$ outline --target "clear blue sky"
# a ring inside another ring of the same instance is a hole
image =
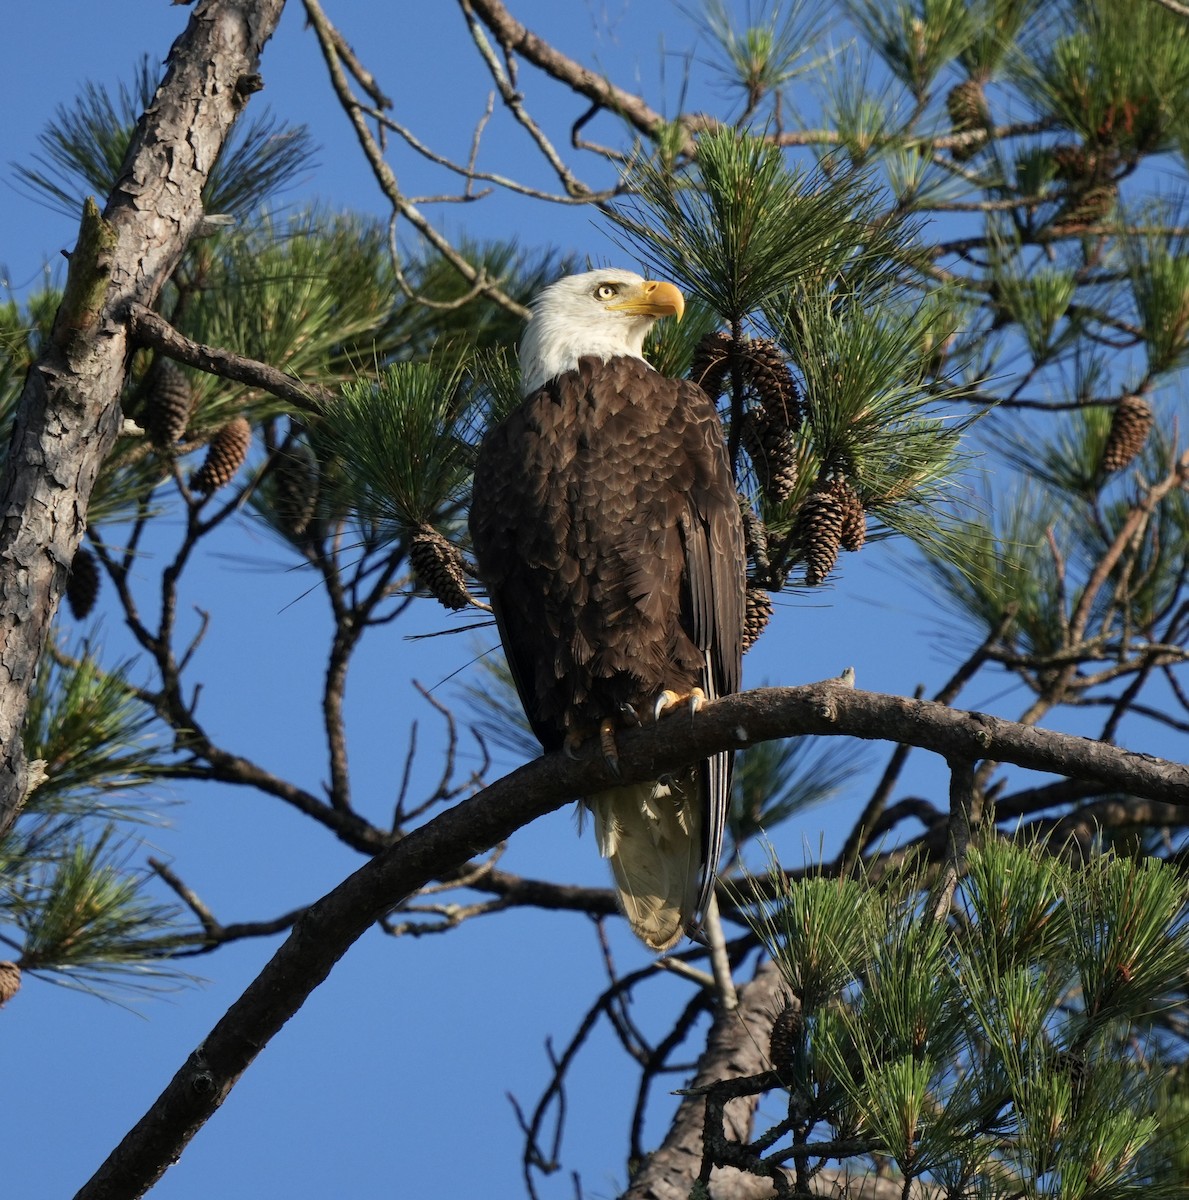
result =
[[[506,1091],[531,1107],[548,1076],[545,1037],[562,1046],[604,981],[593,926],[580,917],[525,912],[488,918],[443,937],[398,941],[370,932],[265,1052],[152,1195],[163,1200],[452,1196],[519,1197],[521,1142]],[[31,979],[0,1016],[0,1074],[7,1099],[0,1150],[4,1195],[15,1200],[59,1200],[82,1184],[266,959],[276,942],[250,942],[195,962],[208,983],[127,1009]],[[197,665],[206,685],[202,709],[219,737],[315,790],[321,776],[316,699],[328,622],[273,544],[245,527],[193,579],[190,600],[213,608],[214,623]],[[13,187],[10,162],[28,162],[43,124],[87,79],[113,86],[129,78],[141,52],[161,61],[191,11],[164,3],[54,0],[10,6],[1,100],[0,262],[12,289],[22,295],[74,240],[74,225]],[[265,919],[318,896],[360,864],[357,857],[275,802],[228,788],[188,793],[148,839],[225,921]],[[801,683],[829,676],[854,663],[861,686],[899,692],[940,684],[952,664],[933,651],[924,616],[930,603],[887,571],[888,551],[873,547],[847,563],[838,585],[812,601],[789,599],[747,665],[749,682]],[[396,102],[396,114],[433,145],[464,155],[488,86],[455,5],[329,2],[327,8]],[[469,637],[408,642],[405,635],[445,628],[451,619],[429,605],[373,639],[351,689],[352,761],[363,805],[374,814],[389,810],[412,717],[428,732],[434,720],[408,683],[440,684],[475,653]],[[384,212],[346,121],[334,104],[312,36],[294,3],[264,58],[265,91],[251,104],[312,128],[320,164],[287,198],[296,208],[316,198],[340,207]],[[517,15],[582,58],[596,45],[598,63],[624,84],[655,79],[663,52],[669,108],[674,111],[692,34],[676,8],[657,0],[617,0],[612,4],[512,0]],[[584,1055],[571,1081],[564,1172],[543,1185],[544,1195],[570,1197],[569,1170],[580,1170],[586,1197],[613,1195],[622,1185],[634,1068],[605,1036]],[[454,209],[450,228],[566,249],[604,262],[622,258],[587,212],[503,201]],[[590,835],[579,841],[567,810],[516,834],[503,865],[546,878],[602,884],[605,878]],[[835,846],[851,815],[819,811],[781,832],[786,862]],[[487,164],[510,174],[538,168],[521,134],[496,121]],[[684,998],[684,986],[660,977],[642,995],[639,1019],[655,1031]],[[645,953],[617,928],[614,943],[622,968],[643,964]],[[110,607],[100,635],[113,652],[123,646],[117,614]],[[558,94],[524,71],[531,98],[556,106]],[[396,164],[411,190],[419,190],[419,164],[401,153]],[[563,139],[578,105],[551,114]],[[435,770],[432,752],[424,757],[423,780]]]

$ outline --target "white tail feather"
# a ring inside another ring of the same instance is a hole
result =
[[[610,861],[621,905],[635,934],[654,950],[663,951],[674,945],[695,913],[701,856],[701,809],[695,769],[668,783],[650,782],[609,789],[586,798],[585,804],[592,812],[599,852]]]

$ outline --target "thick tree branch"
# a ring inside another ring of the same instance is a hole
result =
[[[34,672],[86,522],[87,505],[101,464],[121,426],[119,399],[130,351],[124,313],[131,302],[151,306],[202,219],[201,191],[230,130],[250,94],[262,50],[280,16],[284,0],[202,0],[171,52],[165,77],[133,137],[118,180],[102,216],[90,204],[71,263],[67,288],[47,350],[29,370],[20,400],[0,500],[0,831],[9,828],[23,803],[28,782],[20,740]]]
[[[524,824],[578,796],[620,782],[654,778],[713,752],[808,732],[912,743],[950,757],[988,757],[1040,770],[1095,779],[1150,798],[1189,805],[1189,768],[1111,746],[925,702],[858,691],[836,681],[796,688],[763,689],[718,700],[695,716],[676,716],[620,736],[619,779],[613,777],[597,749],[576,762],[562,752],[530,763],[438,816],[371,860],[303,914],[285,943],[180,1069],[159,1098],[77,1196],[77,1200],[130,1200],[141,1195],[158,1179],[227,1096],[242,1073],[370,924],[424,885],[490,849]]]

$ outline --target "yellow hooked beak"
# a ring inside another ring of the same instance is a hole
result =
[[[680,320],[684,311],[685,304],[683,295],[677,287],[669,282],[648,280],[625,292],[621,298],[606,306],[608,310],[623,312],[633,315],[650,316],[656,318],[673,316]]]

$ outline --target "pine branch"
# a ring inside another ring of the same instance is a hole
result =
[[[156,312],[142,304],[133,302],[128,307],[128,328],[130,337],[142,345],[151,347],[172,359],[209,373],[263,390],[296,406],[301,412],[320,413],[319,405],[333,401],[336,393],[316,385],[303,384],[292,376],[271,366],[220,348],[201,344],[186,337]]]
[[[689,721],[676,719],[622,734],[619,744],[619,775],[614,777],[597,751],[577,761],[560,752],[524,766],[417,829],[375,857],[306,911],[276,954],[177,1073],[156,1102],[77,1195],[76,1200],[133,1200],[158,1180],[224,1099],[255,1057],[376,918],[432,880],[506,839],[521,825],[599,788],[658,776],[711,753],[767,739],[810,732],[907,742],[948,755],[975,759],[985,756],[1031,768],[1098,779],[1136,794],[1177,804],[1189,803],[1189,767],[1081,739],[924,702],[857,691],[835,681],[798,688],[757,690],[718,700]]]

